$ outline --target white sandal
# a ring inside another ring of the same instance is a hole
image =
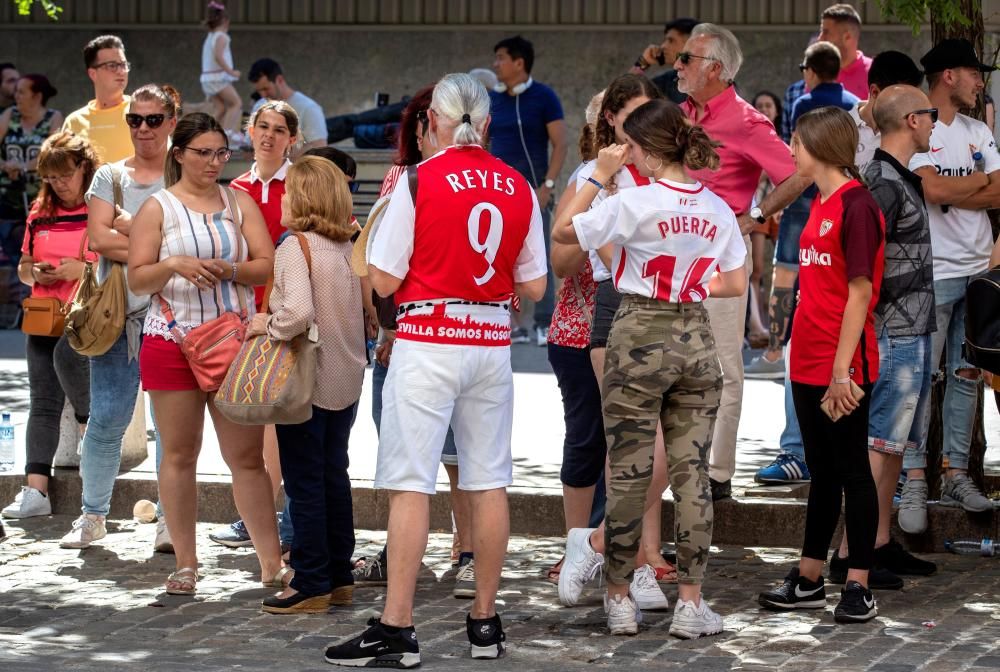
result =
[[[283,589],[288,586],[291,580],[290,574],[294,576],[294,569],[287,565],[285,565],[268,581],[262,581],[263,586],[267,588],[278,588]],[[289,577],[287,583],[285,580],[286,575]]]
[[[196,569],[190,567],[186,567],[175,571],[168,576],[166,582],[166,593],[170,595],[195,595],[198,576]],[[169,584],[174,584],[181,587],[172,589]]]

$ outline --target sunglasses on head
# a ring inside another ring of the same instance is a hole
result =
[[[161,113],[157,114],[143,115],[133,113],[129,113],[124,116],[128,127],[135,129],[139,129],[144,121],[150,129],[155,129],[161,126],[166,119],[166,115]]]
[[[926,108],[924,109],[915,110],[907,114],[904,118],[906,118],[912,115],[929,114],[931,119],[932,123],[936,123],[938,119],[938,108]]]
[[[354,194],[358,192],[360,185],[358,182],[352,179],[349,179],[348,184],[350,193]]]

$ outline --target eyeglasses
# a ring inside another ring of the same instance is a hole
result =
[[[678,53],[677,59],[684,65],[688,65],[693,58],[698,59],[711,61],[720,62],[717,58],[696,55],[686,51]]]
[[[798,65],[798,69],[802,72],[803,72],[807,69],[809,69],[809,66],[805,63],[803,63]]]
[[[130,128],[139,129],[144,121],[150,129],[155,129],[160,127],[166,119],[166,115],[161,113],[157,114],[143,115],[132,113],[125,114],[125,121]]]
[[[227,148],[222,148],[215,150],[208,148],[200,148],[185,147],[181,148],[196,153],[200,159],[207,162],[210,161],[213,157],[221,163],[225,163],[229,161],[233,153],[231,149]]]
[[[96,64],[92,66],[95,69],[105,68],[114,73],[125,72],[129,72],[131,68],[131,64],[126,61],[107,61],[105,62]]]
[[[938,108],[926,108],[913,111],[905,115],[904,119],[908,118],[910,115],[914,115],[929,114],[931,119],[932,123],[936,123],[938,119]]]
[[[42,176],[41,180],[46,183],[51,185],[58,184],[65,184],[72,180],[75,176],[81,164],[77,164],[70,173],[62,175],[52,175]]]

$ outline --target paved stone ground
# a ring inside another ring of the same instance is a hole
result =
[[[695,669],[700,670],[871,670],[876,672],[949,671],[1000,668],[1000,560],[941,555],[931,557],[941,566],[937,576],[908,581],[903,591],[878,593],[881,616],[868,625],[834,625],[831,605],[824,613],[774,614],[756,608],[755,593],[784,575],[796,556],[792,549],[724,547],[713,552],[707,588],[711,605],[726,618],[724,634],[695,641],[676,640],[666,635],[671,613],[646,613],[640,636],[629,638],[607,636],[599,592],[595,587],[584,607],[568,609],[558,606],[555,587],[541,579],[542,570],[563,553],[559,538],[512,538],[499,604],[508,634],[509,648],[505,659],[471,664],[463,625],[468,603],[451,598],[450,536],[433,535],[418,589],[417,629],[425,669],[576,670],[641,665],[643,670]],[[162,581],[173,568],[173,556],[151,555],[153,526],[113,520],[108,538],[85,552],[58,549],[56,540],[70,527],[70,516],[8,522],[9,540],[0,545],[0,670],[141,670],[145,672],[193,670],[330,670],[321,657],[325,645],[360,631],[365,621],[380,612],[385,588],[358,588],[352,608],[336,608],[324,616],[281,616],[261,614],[258,601],[267,594],[256,582],[258,568],[252,551],[225,549],[208,543],[209,525],[199,524],[203,578],[196,599],[162,595]],[[362,531],[358,536],[359,553],[374,551],[383,542],[382,534]],[[665,590],[672,603],[677,591],[669,585]]]

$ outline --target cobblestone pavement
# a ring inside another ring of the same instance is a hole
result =
[[[872,624],[834,625],[831,605],[824,613],[773,614],[756,608],[756,592],[785,575],[796,554],[792,549],[724,547],[714,551],[706,585],[709,602],[726,618],[724,635],[685,642],[666,635],[671,612],[646,614],[640,635],[632,638],[608,636],[597,587],[582,607],[567,610],[558,605],[555,587],[541,579],[542,571],[562,554],[562,541],[554,538],[512,538],[498,605],[508,633],[508,656],[498,661],[470,662],[463,620],[469,603],[451,598],[450,535],[432,535],[418,594],[416,621],[424,669],[573,670],[640,664],[644,670],[845,670],[896,672],[1000,668],[1000,560],[941,555],[932,557],[941,567],[936,576],[907,581],[904,590],[877,594],[881,615]],[[0,545],[0,670],[140,670],[144,672],[195,670],[330,670],[321,657],[326,645],[362,630],[366,620],[380,612],[385,588],[358,587],[352,608],[336,608],[324,616],[282,616],[261,614],[258,602],[267,594],[256,582],[257,564],[251,550],[234,550],[212,545],[207,539],[211,525],[199,524],[203,578],[196,599],[162,595],[162,581],[173,568],[173,556],[151,554],[154,526],[112,520],[107,538],[87,551],[59,550],[57,540],[70,527],[71,516],[7,522],[10,539]],[[385,536],[364,530],[358,534],[358,554],[375,552]],[[677,591],[668,585],[665,590],[672,603]]]

